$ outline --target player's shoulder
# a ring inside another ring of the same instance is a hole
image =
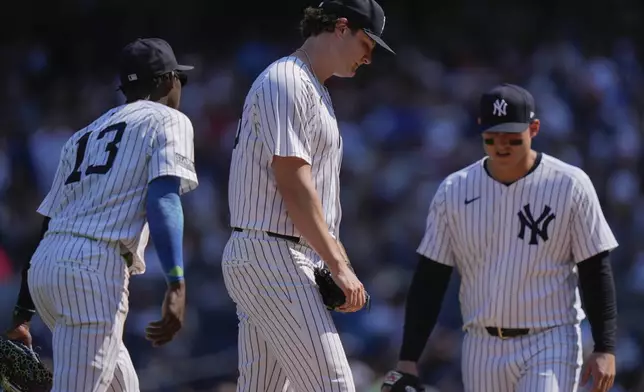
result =
[[[477,178],[481,176],[481,175],[484,170],[484,164],[485,158],[483,158],[466,166],[451,173],[444,178],[443,183],[443,187],[446,189],[451,189],[456,186],[458,186],[467,182],[473,178]]]
[[[134,102],[125,105],[126,116],[143,121],[155,120],[163,123],[180,121],[191,124],[190,119],[185,114],[178,110],[157,102],[145,100],[141,100]]]
[[[573,183],[587,183],[591,181],[589,175],[581,168],[550,155],[541,152],[542,158],[542,162],[544,169],[551,173],[554,176],[564,179],[569,180]]]
[[[288,87],[283,91],[296,91],[312,83],[311,74],[306,70],[306,66],[297,56],[286,56],[276,60],[267,66],[257,77],[253,85],[254,88],[280,86]]]

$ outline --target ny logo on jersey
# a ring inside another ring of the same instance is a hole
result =
[[[502,116],[506,116],[507,114],[507,104],[505,100],[504,99],[498,100],[498,99],[494,102],[493,107],[493,115],[496,115],[500,117]]]
[[[543,210],[539,217],[535,220],[530,209],[530,205],[529,203],[524,206],[522,210],[518,212],[518,215],[521,227],[517,238],[524,240],[526,229],[531,230],[529,245],[538,245],[538,241],[537,236],[541,237],[542,241],[545,242],[549,239],[548,234],[548,228],[550,224],[556,217],[554,213],[551,213],[551,206],[545,205]]]

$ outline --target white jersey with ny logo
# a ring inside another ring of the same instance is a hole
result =
[[[229,182],[229,205],[231,217],[230,223],[232,227],[265,231],[294,236],[300,235],[288,215],[284,201],[277,189],[271,165],[274,156],[300,158],[311,165],[312,179],[322,204],[323,212],[330,233],[337,237],[341,216],[339,182],[339,176],[342,158],[342,142],[330,97],[326,89],[298,57],[286,57],[278,60],[267,67],[254,82],[245,100],[232,155]]]
[[[144,252],[149,236],[145,210],[145,200],[148,182],[165,175],[181,177],[181,193],[195,189],[198,185],[194,164],[193,128],[191,122],[183,113],[159,103],[141,100],[113,108],[86,127],[75,133],[62,148],[59,164],[51,189],[39,207],[38,212],[51,218],[48,232],[65,233],[101,241],[120,242],[125,254],[129,252],[133,257],[132,274],[145,272]]]
[[[545,154],[539,154],[536,166],[529,174],[507,186],[491,178],[485,168],[483,159],[447,177],[441,184],[430,205],[425,234],[417,250],[419,254],[443,264],[456,267],[461,277],[460,299],[464,328],[471,325],[510,328],[534,328],[576,323],[585,317],[580,302],[576,264],[602,252],[614,249],[618,244],[605,218],[592,182],[584,171]]]

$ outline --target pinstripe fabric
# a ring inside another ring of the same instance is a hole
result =
[[[56,235],[48,234],[43,240],[32,258],[28,284],[37,310],[43,321],[53,333],[53,343],[54,383],[52,392],[66,392],[139,391],[139,383],[131,360],[122,340],[124,323],[128,312],[128,288],[129,275],[124,261],[119,252],[119,244],[94,241],[67,235]]]
[[[499,183],[488,175],[481,160],[447,177],[441,184],[430,205],[425,234],[417,250],[423,256],[458,269],[461,279],[459,297],[465,330],[470,331],[488,327],[541,329],[556,327],[548,332],[536,333],[527,337],[503,341],[489,336],[467,337],[464,355],[464,376],[470,391],[575,391],[581,359],[577,342],[581,338],[579,324],[584,318],[578,287],[577,262],[619,246],[604,216],[593,183],[582,170],[545,154],[540,154],[541,162],[530,174],[509,185]]]
[[[314,251],[307,247],[272,237],[260,232],[252,231],[240,233],[235,231],[225,247],[222,266],[225,285],[237,307],[240,320],[239,337],[239,368],[240,374],[237,386],[237,392],[295,391],[300,392],[355,392],[352,374],[344,350],[330,314],[325,308],[314,283],[313,266],[321,265],[321,261]]]
[[[483,328],[476,327],[469,329],[465,337],[463,345],[462,367],[465,392],[577,392],[582,360],[581,333],[579,325],[566,325],[537,331],[527,336],[503,340],[490,336]]]
[[[145,211],[145,198],[148,183],[157,177],[171,175],[181,178],[181,193],[197,188],[198,182],[194,167],[193,129],[189,119],[178,111],[161,104],[147,101],[139,101],[114,108],[72,136],[62,149],[59,164],[51,189],[39,207],[38,212],[51,218],[48,232],[33,256],[29,273],[29,285],[37,310],[53,334],[54,368],[54,392],[68,392],[139,391],[138,378],[127,350],[122,341],[123,327],[128,311],[128,281],[130,275],[145,273],[144,252],[149,235]],[[126,255],[131,264],[129,269],[122,255]]]
[[[446,178],[438,189],[430,208],[425,235],[418,248],[419,253],[438,262],[457,267],[462,278],[460,296],[465,327],[472,325],[514,328],[537,328],[577,323],[585,317],[579,298],[576,263],[603,251],[614,249],[618,244],[603,215],[594,187],[584,172],[544,153],[541,163],[532,173],[509,186],[498,183],[487,175],[480,161]],[[547,226],[546,239],[536,236],[537,244],[530,244],[531,229],[525,229],[524,238],[520,239],[521,227],[520,213],[525,215],[526,205],[536,219],[549,206],[553,218]],[[465,200],[476,199],[471,202],[465,205]]]
[[[296,57],[285,57],[271,64],[254,82],[246,98],[232,155],[229,182],[229,195],[231,226],[272,232],[295,236],[300,236],[286,211],[283,199],[277,190],[270,164],[274,156],[301,158],[311,165],[312,179],[322,204],[324,216],[330,232],[337,238],[341,217],[339,178],[342,156],[342,142],[330,97],[325,87],[319,83],[303,62]]]
[[[198,187],[197,175],[194,170],[194,154],[193,129],[190,121],[183,113],[158,103],[147,101],[138,101],[114,108],[83,129],[75,133],[63,147],[59,165],[51,189],[39,207],[37,212],[52,218],[48,229],[53,232],[71,233],[107,241],[119,241],[134,257],[131,273],[137,274],[145,272],[144,251],[149,239],[149,232],[145,216],[145,196],[148,182],[162,175],[180,176],[182,194]],[[115,153],[108,171],[104,174],[88,173],[89,167],[109,162],[109,148],[115,148]],[[119,144],[110,145],[118,132],[109,132],[100,138],[101,132],[114,124],[125,124]],[[66,183],[81,156],[78,182]],[[80,150],[79,140],[88,137],[84,155]]]

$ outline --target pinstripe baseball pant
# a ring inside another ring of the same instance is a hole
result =
[[[39,315],[52,332],[54,377],[52,392],[139,392],[139,382],[132,362],[122,339],[124,324],[128,311],[128,290],[129,274],[124,260],[117,245],[64,234],[47,234],[32,257],[28,278],[28,285]]]
[[[466,392],[577,392],[582,363],[581,330],[579,325],[564,325],[535,332],[525,336],[505,339],[491,336],[482,328],[475,327],[468,329],[463,342],[463,355],[462,359],[463,379]]]
[[[254,231],[233,232],[224,250],[222,265],[224,279],[229,295],[236,304],[239,321],[238,356],[239,377],[237,385],[237,392],[355,392],[354,382],[347,358],[330,313],[324,306],[314,281],[313,268],[322,262],[312,249],[286,240],[271,237],[264,233]]]

